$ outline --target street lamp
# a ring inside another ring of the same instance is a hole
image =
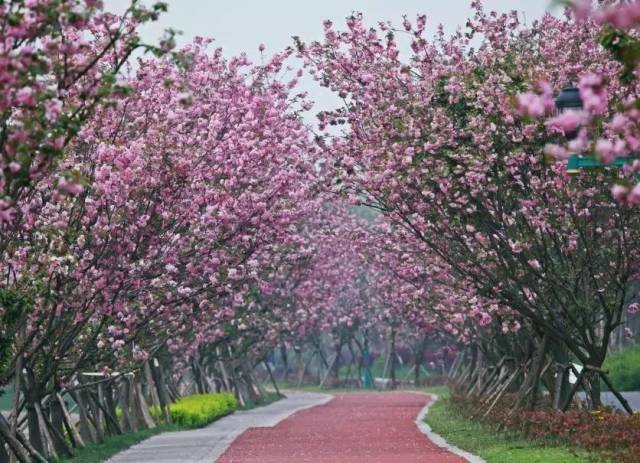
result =
[[[639,158],[636,156],[620,157],[616,158],[613,162],[607,165],[603,164],[598,158],[592,155],[584,155],[572,154],[567,161],[567,173],[571,174],[575,174],[579,173],[581,169],[601,169],[606,167],[621,168],[625,165]],[[569,111],[581,111],[583,108],[583,102],[578,87],[569,86],[562,89],[555,101],[556,108],[559,113],[563,113]],[[564,135],[568,141],[576,138],[578,131],[573,131]]]
[[[562,89],[558,97],[556,98],[555,103],[557,110],[561,113],[565,112],[570,110],[579,111],[583,109],[583,104],[578,87],[569,86]]]

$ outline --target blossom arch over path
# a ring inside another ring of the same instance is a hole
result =
[[[431,399],[427,395],[403,392],[391,393],[346,394],[338,395],[328,404],[299,412],[272,428],[253,428],[242,434],[217,461],[221,463],[365,463],[460,463],[468,461],[435,444],[420,432],[415,423],[416,417]]]

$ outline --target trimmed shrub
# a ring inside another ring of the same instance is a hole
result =
[[[237,409],[238,404],[233,394],[225,393],[213,393],[211,394],[201,394],[186,396],[171,404],[169,408],[172,419],[178,425],[191,428],[204,426],[223,416],[230,414]]]

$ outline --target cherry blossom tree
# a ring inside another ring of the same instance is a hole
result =
[[[68,386],[79,372],[99,369],[105,373],[137,369],[161,349],[173,353],[176,367],[194,364],[200,348],[222,342],[244,343],[245,317],[259,317],[260,307],[253,299],[266,270],[290,238],[298,219],[303,216],[313,182],[313,151],[306,130],[295,113],[296,97],[288,97],[288,85],[272,78],[279,72],[288,53],[277,54],[264,66],[250,67],[245,57],[223,60],[221,50],[208,51],[208,41],[199,40],[182,51],[180,63],[168,58],[142,61],[136,74],[127,83],[134,94],[99,110],[69,149],[59,168],[87,179],[86,186],[74,195],[60,194],[58,172],[41,179],[21,204],[21,226],[14,229],[2,261],[6,290],[19,296],[25,305],[15,313],[12,328],[19,336],[2,373],[4,384],[19,371],[27,371],[23,385],[27,410],[37,410],[36,404],[47,395]],[[37,440],[38,418],[33,411],[30,438],[41,454],[47,447]],[[262,338],[248,344],[268,341]]]
[[[143,397],[162,407],[185,392],[233,391],[241,402],[257,400],[263,393],[256,373],[261,364],[277,388],[269,357],[279,349],[288,371],[287,350],[295,348],[299,383],[315,358],[319,384],[338,383],[356,362],[359,383],[372,342],[384,347],[395,387],[397,349],[413,347],[416,385],[427,344],[458,351],[450,379],[469,394],[484,395],[488,413],[507,390],[516,392],[516,406],[535,407],[543,384],[559,410],[569,406],[577,389],[567,382],[573,360],[585,365],[579,381],[594,407],[600,405],[600,379],[612,387],[602,366],[612,337],[637,294],[640,220],[636,181],[640,160],[619,171],[604,169],[570,176],[563,162],[571,153],[596,154],[606,165],[638,148],[636,59],[638,3],[608,4],[594,10],[587,1],[572,6],[564,19],[547,15],[526,27],[516,14],[485,13],[479,1],[464,31],[426,38],[426,16],[369,27],[361,15],[350,16],[343,32],[327,20],[323,42],[301,42],[254,65],[243,55],[229,59],[202,38],[172,54],[171,34],[157,47],[142,46],[135,29],[166,9],[161,1],[146,9],[135,0],[122,17],[104,12],[101,2],[23,1],[0,5],[0,19],[4,24],[0,63],[2,119],[1,279],[0,385],[16,384],[17,398],[12,418],[0,417],[0,435],[21,462],[71,454],[80,438],[44,407],[60,407],[65,392],[112,417],[94,419],[95,431],[123,432],[114,412],[117,400],[125,430],[136,430],[136,406],[143,423],[154,424]],[[294,89],[305,71],[340,97],[345,104],[319,114],[318,134],[305,125],[301,115],[312,107],[305,94]],[[553,99],[566,85],[578,85],[585,110],[556,114]],[[134,71],[126,67],[131,53],[140,46],[162,56],[142,57]],[[288,82],[281,80],[295,54],[304,63]],[[412,53],[404,60],[396,37],[408,36]],[[27,415],[28,438],[16,427],[22,409]]]
[[[127,62],[130,55],[139,47],[158,52],[169,51],[172,41],[169,34],[159,47],[144,46],[136,32],[138,26],[156,19],[166,8],[166,3],[158,2],[147,8],[135,0],[121,17],[104,11],[102,1],[17,0],[3,3],[0,7],[0,22],[2,26],[2,43],[0,47],[0,65],[2,128],[0,147],[2,158],[0,185],[2,192],[0,221],[4,228],[13,221],[17,212],[14,202],[28,192],[30,186],[48,173],[56,161],[63,156],[64,149],[81,129],[85,121],[99,105],[107,104],[115,97],[127,92],[127,88],[118,81],[118,73]],[[74,192],[81,189],[81,180],[68,173],[58,180],[58,187],[64,191]]]
[[[513,117],[516,98],[534,75],[559,88],[584,71],[614,75],[619,68],[597,41],[598,28],[587,25],[577,29],[572,18],[558,19],[548,15],[525,29],[515,13],[502,15],[484,12],[478,2],[474,2],[477,12],[464,35],[461,31],[448,38],[441,32],[432,43],[424,39],[425,17],[419,16],[414,26],[407,18],[401,31],[384,22],[377,30],[366,26],[361,16],[351,16],[343,33],[326,22],[324,43],[298,44],[299,55],[320,83],[342,96],[346,106],[320,115],[321,126],[345,124],[344,136],[324,141],[339,190],[355,196],[356,200],[379,209],[391,222],[404,227],[448,265],[453,275],[484,297],[518,313],[537,334],[539,351],[546,352],[550,344],[560,346],[600,376],[611,332],[618,326],[627,303],[629,284],[636,278],[638,253],[634,245],[638,216],[633,212],[613,204],[600,176],[570,180],[562,165],[552,166],[545,161],[544,147],[549,138],[545,125]],[[401,60],[395,36],[404,33],[411,37],[413,54],[407,62]],[[599,404],[598,379],[592,378],[590,390],[594,405]],[[559,44],[577,53],[557,54]],[[535,365],[533,377],[539,377],[544,366]],[[472,48],[472,38],[481,44]],[[543,101],[543,112],[550,104]]]

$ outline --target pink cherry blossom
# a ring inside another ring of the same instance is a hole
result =
[[[547,127],[552,131],[558,132],[565,135],[575,132],[587,121],[587,114],[583,112],[570,110],[565,112],[550,119],[546,123]]]

